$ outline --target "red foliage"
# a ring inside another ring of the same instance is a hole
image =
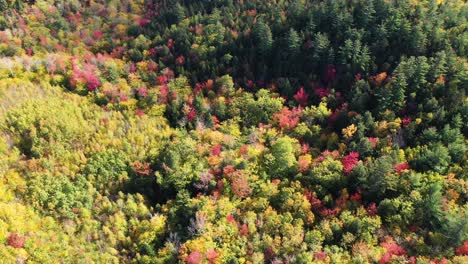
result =
[[[328,118],[328,126],[333,127],[333,126],[340,115],[341,113],[341,111],[337,110],[333,112],[332,113]]]
[[[120,100],[121,102],[125,102],[129,100],[128,99],[126,95],[124,94],[120,94]]]
[[[159,94],[160,102],[163,103],[167,103],[168,101],[168,92],[169,94],[168,88],[166,84],[164,84],[160,87]]]
[[[212,194],[211,192],[212,198],[214,198],[215,200],[217,199],[221,196],[220,192],[217,190],[212,190]]]
[[[351,194],[350,200],[353,201],[360,203],[362,200],[362,196],[360,192],[358,192],[354,193],[352,196]]]
[[[393,167],[396,173],[399,174],[404,171],[407,170],[411,169],[410,168],[408,164],[409,163],[404,162],[399,164],[394,164]]]
[[[279,124],[280,128],[285,129],[294,129],[297,125],[299,121],[299,119],[302,113],[302,109],[300,108],[293,108],[291,111],[288,107],[283,107],[283,109],[279,112],[274,114],[273,118]]]
[[[150,48],[148,51],[149,55],[153,56],[156,55],[157,52],[155,48]]]
[[[248,228],[246,224],[243,224],[240,229],[240,234],[243,236],[247,236],[248,234]]]
[[[457,247],[455,251],[457,255],[461,256],[464,255],[468,255],[468,241],[465,241],[461,246]]]
[[[355,76],[355,81],[358,81],[362,79],[362,74],[361,73],[357,73]]]
[[[306,173],[309,170],[310,166],[310,161],[305,158],[301,158],[303,157],[301,156],[298,161],[298,171],[302,173]]]
[[[251,16],[255,16],[257,14],[257,10],[253,9],[252,9],[248,11],[248,15]]]
[[[196,112],[194,108],[192,106],[187,114],[187,118],[189,122],[193,121],[194,120],[196,116]]]
[[[151,19],[149,18],[155,17],[159,15],[159,5],[158,1],[157,1],[151,0],[153,1],[147,1],[145,5],[145,9],[143,10],[146,10],[145,17],[146,18],[149,20]]]
[[[386,72],[382,72],[378,74],[369,78],[369,81],[375,86],[380,86],[387,80],[388,74]]]
[[[340,210],[336,208],[332,209],[326,208],[324,207],[319,210],[319,214],[323,217],[334,217],[339,211]]]
[[[182,56],[177,57],[175,61],[175,62],[177,65],[181,65],[185,64],[185,57],[181,55]]]
[[[158,70],[158,65],[157,63],[152,61],[148,61],[147,63],[147,67],[148,71],[155,72]]]
[[[246,145],[242,145],[240,149],[240,150],[239,154],[242,156],[246,155],[247,154],[248,146]]]
[[[161,75],[157,77],[157,82],[162,85],[167,83],[168,81],[168,77],[164,75]]]
[[[137,90],[138,96],[144,97],[148,96],[148,89],[145,87],[139,87]]]
[[[208,249],[206,252],[206,257],[210,264],[211,263],[215,263],[216,260],[219,254],[218,253],[215,249]]]
[[[26,53],[28,56],[32,56],[33,54],[33,52],[31,48],[26,48],[25,51],[26,49]]]
[[[308,102],[308,100],[309,94],[306,93],[304,89],[304,87],[301,87],[299,91],[294,95],[294,99],[298,102],[300,106],[304,107],[307,106]]]
[[[202,262],[203,256],[200,252],[197,251],[193,251],[187,256],[186,261],[189,264],[200,264]]]
[[[146,163],[142,163],[139,161],[135,161],[132,165],[132,167],[136,173],[143,176],[147,176],[151,174],[152,171],[150,167],[150,164],[145,162]]]
[[[321,87],[319,87],[314,89],[314,93],[321,99],[324,97],[327,97],[330,93],[330,88],[325,89]]]
[[[217,176],[221,175],[222,173],[221,169],[217,168],[213,169],[210,169],[209,172],[211,174]]]
[[[411,122],[412,121],[410,117],[406,117],[402,118],[402,123],[403,127],[407,127]]]
[[[324,251],[321,251],[314,253],[314,257],[316,260],[323,261],[326,259],[327,255]]]
[[[344,172],[347,174],[349,174],[353,169],[355,167],[359,160],[359,153],[355,152],[351,152],[341,160],[344,168]]]
[[[93,38],[98,39],[98,40],[103,37],[103,32],[101,31],[94,31],[93,34]]]
[[[211,116],[212,118],[213,123],[215,126],[219,124],[219,119],[214,115]]]
[[[437,263],[441,264],[445,264],[449,263],[447,259],[445,258],[443,258]]]
[[[274,258],[276,254],[272,247],[273,246],[269,246],[264,252],[265,259],[266,261],[264,262],[268,263]]]
[[[373,137],[369,137],[368,139],[371,144],[373,148],[375,148],[379,140],[378,138]]]
[[[9,42],[9,38],[5,32],[6,31],[1,31],[0,34],[0,42],[5,43]]]
[[[271,183],[275,185],[277,185],[282,182],[281,181],[280,179],[272,179]]]
[[[92,73],[93,72],[97,71],[97,68],[93,65],[87,64],[86,66],[87,70],[81,70],[76,67],[74,67],[72,75],[70,79],[70,85],[74,87],[75,85],[76,87],[77,82],[80,81],[85,83],[89,91],[93,91],[97,89],[101,84],[101,82],[97,76]],[[73,68],[73,63],[72,66]]]
[[[226,216],[226,218],[227,222],[232,223],[236,222],[235,221],[234,216],[230,214]]]
[[[12,247],[15,248],[24,248],[25,243],[26,239],[25,237],[20,235],[17,233],[10,233],[7,239],[7,244]]]
[[[224,186],[223,181],[219,180],[217,182],[217,190],[220,192],[222,192],[224,188]],[[214,175],[216,175],[215,173]]]
[[[204,83],[206,89],[209,90],[213,90],[214,85],[214,81],[212,79],[208,79],[205,83],[205,85]]]
[[[406,251],[400,246],[396,244],[393,240],[394,239],[389,238],[384,242],[380,245],[386,249],[386,253],[382,257],[379,262],[379,263],[384,264],[390,262],[393,256],[401,256],[406,255]]]
[[[307,192],[306,197],[309,201],[311,204],[312,208],[317,209],[321,208],[322,207],[322,203],[320,199],[315,197],[312,193],[308,193]]]
[[[249,185],[247,177],[243,171],[237,170],[229,174],[229,176],[231,183],[231,188],[233,192],[237,197],[242,198],[244,198],[249,197],[252,191]]]
[[[301,152],[302,154],[306,154],[308,153],[310,149],[310,145],[307,143],[303,144],[301,146]]]
[[[145,27],[150,21],[150,19],[146,18],[142,18],[138,20],[138,25],[141,27]]]
[[[223,169],[223,174],[227,175],[228,176],[235,171],[235,170],[234,166],[230,165],[226,166]]]
[[[135,73],[137,69],[135,64],[133,63],[131,63],[129,67],[129,72],[131,73]]]
[[[146,113],[141,109],[136,109],[135,114],[140,117],[144,115]]]
[[[172,91],[170,95],[170,96],[169,100],[172,101],[173,101],[177,100],[178,96],[177,95],[177,91]]]
[[[68,18],[68,19],[70,22],[71,23],[75,26],[77,26],[81,24],[81,22],[80,22],[82,17],[80,13],[75,13],[77,14],[70,15]]]
[[[368,213],[369,216],[373,216],[377,215],[378,211],[375,203],[371,203],[366,209]]]
[[[407,228],[412,232],[417,232],[419,229],[418,225],[414,224],[412,225],[411,225]]]
[[[201,91],[202,93],[202,91],[205,86],[203,83],[196,83],[195,86],[194,90],[193,88],[193,93],[195,94],[199,94]]]
[[[211,155],[214,156],[216,156],[220,154],[222,149],[222,145],[220,144],[213,146],[211,151]]]
[[[245,85],[246,85],[247,88],[252,88],[254,84],[254,81],[252,80],[247,80]]]
[[[167,43],[167,47],[172,50],[174,47],[174,40],[172,39],[168,39]]]
[[[321,153],[321,155],[316,159],[321,162],[322,161],[327,157],[331,157],[332,159],[336,159],[338,157],[339,153],[337,150],[329,151],[330,150],[326,150]]]
[[[48,44],[48,38],[45,36],[41,36],[43,35],[39,36],[39,39],[42,46],[47,46]]]

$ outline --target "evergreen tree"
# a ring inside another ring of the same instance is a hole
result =
[[[270,27],[266,24],[264,22],[260,21],[261,22],[256,23],[253,28],[253,42],[259,55],[263,57],[268,57],[270,53],[272,48],[273,40],[272,33]]]

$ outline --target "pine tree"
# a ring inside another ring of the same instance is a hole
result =
[[[287,38],[288,52],[289,56],[294,57],[298,54],[300,50],[301,40],[297,32],[292,27],[288,33]]]
[[[405,96],[407,84],[405,75],[403,74],[398,74],[394,79],[392,85],[392,91],[391,100],[392,100],[391,104],[391,108],[396,112],[400,111],[405,105],[405,100],[406,96]]]
[[[260,56],[262,56],[266,57],[270,54],[273,42],[272,32],[271,31],[270,27],[266,24],[261,21],[254,25],[253,32],[253,40],[257,50]]]

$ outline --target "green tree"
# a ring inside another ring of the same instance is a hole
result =
[[[93,184],[96,189],[102,193],[111,194],[123,189],[129,178],[128,172],[129,170],[128,159],[125,153],[110,149],[93,154],[88,160],[82,172],[89,182]]]
[[[270,151],[265,157],[265,170],[267,174],[270,178],[283,178],[289,176],[295,170],[297,165],[297,161],[295,155],[295,146],[297,145],[297,141],[287,136],[280,138],[275,142],[271,145]]]
[[[273,40],[272,33],[270,27],[266,24],[264,22],[260,21],[261,22],[256,23],[253,28],[253,41],[258,52],[260,56],[267,57],[270,53],[272,48]]]
[[[440,143],[433,143],[428,146],[423,146],[417,151],[414,159],[410,161],[411,165],[418,170],[423,171],[429,171],[431,170],[440,173],[445,173],[447,170],[451,161],[448,149]]]
[[[257,124],[262,123],[267,124],[272,118],[274,113],[279,112],[282,108],[284,99],[279,97],[275,97],[271,92],[265,89],[261,89],[255,94],[255,98],[251,93],[243,93],[239,96],[235,97],[230,109],[230,113],[231,117],[240,117],[243,123],[244,127],[249,127],[259,125]]]

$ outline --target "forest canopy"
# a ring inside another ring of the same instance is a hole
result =
[[[171,0],[69,0],[0,0],[0,259],[6,263],[230,263],[234,264],[277,263],[468,263],[468,4],[460,0],[273,0],[213,0],[193,1]]]

